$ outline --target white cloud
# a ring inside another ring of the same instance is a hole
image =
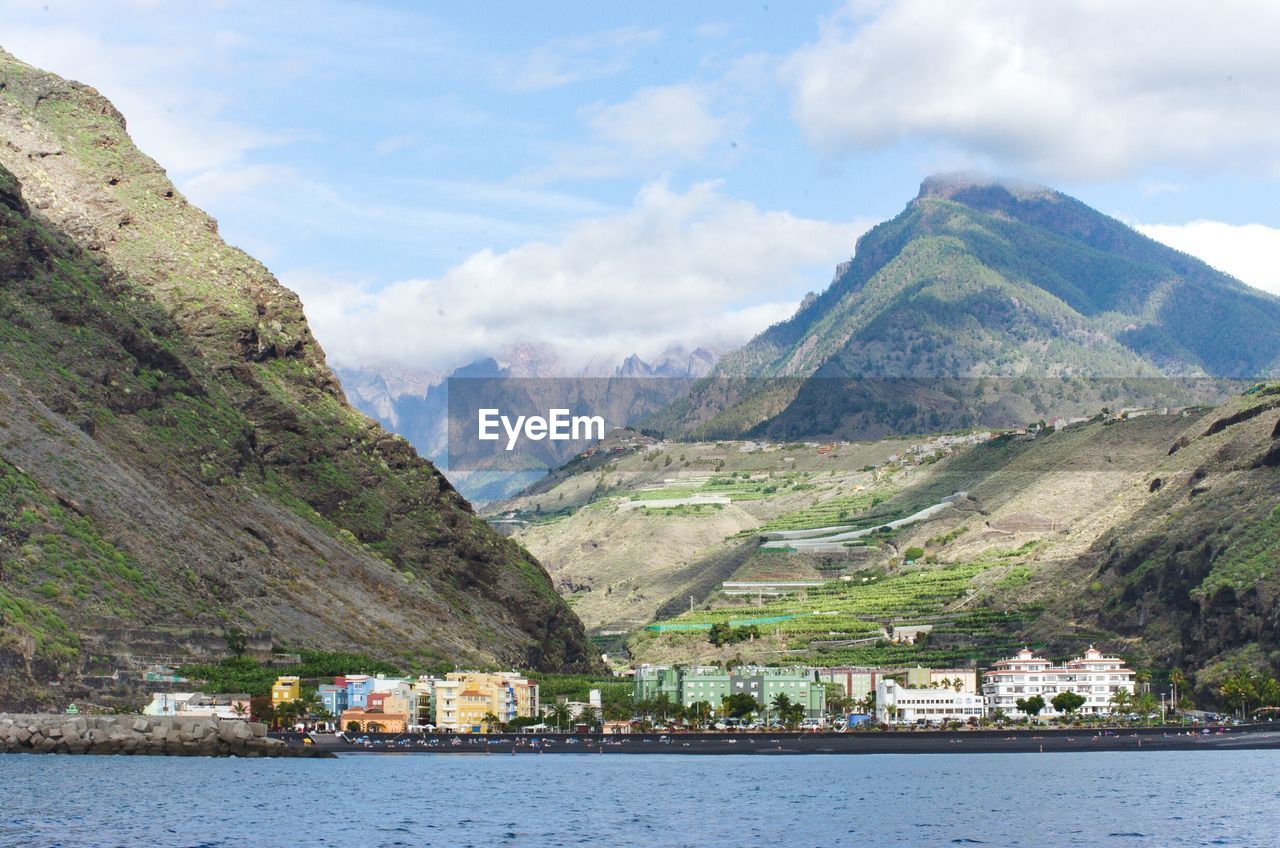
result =
[[[505,252],[480,251],[436,279],[407,280],[378,289],[303,273],[283,273],[282,280],[301,294],[316,334],[335,363],[387,362],[438,371],[533,340],[561,349],[571,366],[601,355],[617,359],[634,351],[649,357],[673,341],[722,347],[738,344],[794,310],[799,292],[824,280],[834,263],[850,254],[856,237],[867,225],[802,219],[785,212],[768,212],[724,196],[714,183],[701,183],[680,194],[661,184],[646,185],[626,212],[576,223],[558,243],[532,242]]]
[[[517,63],[505,65],[501,72],[508,87],[517,92],[541,91],[588,79],[611,76],[627,69],[640,49],[660,41],[663,35],[659,30],[628,27],[582,36],[557,38],[529,50]]]
[[[697,159],[713,144],[721,138],[727,126],[725,119],[711,113],[708,92],[692,83],[642,89],[628,100],[610,105],[596,105],[587,110],[588,124],[598,137],[606,141],[620,144],[634,155],[644,159],[660,159],[670,157],[682,159]]]
[[[834,152],[883,148],[908,139],[938,142],[997,167],[1016,167],[1053,179],[1121,176],[1161,164],[1207,170],[1235,169],[1280,174],[1280,63],[1275,62],[1275,46],[1280,35],[1280,4],[1265,0],[1197,4],[1147,0],[1112,3],[1072,0],[1020,3],[986,0],[940,5],[932,0],[870,2],[851,0],[843,11],[824,23],[819,40],[791,55],[783,74],[793,87],[795,118],[819,146]]]
[[[1200,220],[1180,225],[1137,225],[1136,229],[1149,237],[1201,259],[1210,265],[1255,287],[1280,295],[1280,229],[1257,224],[1233,225],[1215,221]]]

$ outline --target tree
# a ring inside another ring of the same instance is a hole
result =
[[[1083,706],[1087,702],[1085,697],[1071,691],[1064,691],[1056,695],[1052,698],[1051,703],[1055,710],[1069,716],[1073,714]]]
[[[794,729],[805,719],[807,712],[806,707],[801,703],[796,702],[789,705],[787,709],[783,712],[781,717],[784,724],[788,729]]]
[[[550,711],[550,717],[557,728],[561,730],[572,721],[572,714],[568,706],[562,703],[557,703]]]
[[[1179,690],[1185,686],[1186,682],[1186,678],[1184,672],[1180,669],[1174,668],[1170,674],[1170,682],[1172,686],[1172,701],[1176,704],[1180,705]]]
[[[269,724],[274,722],[276,715],[270,696],[266,695],[255,695],[250,697],[250,715],[259,721]]]
[[[576,718],[577,724],[585,725],[590,730],[598,724],[598,716],[596,711],[593,707],[587,706],[583,706]]]
[[[690,719],[699,727],[705,727],[714,713],[712,706],[708,701],[700,700],[690,705],[686,712]]]
[[[723,696],[721,704],[721,714],[738,719],[744,719],[758,711],[758,705],[753,696],[744,692]]]
[[[828,714],[834,716],[842,716],[854,709],[855,703],[846,693],[844,687],[839,684],[826,684],[826,706]]]
[[[920,546],[912,546],[905,549],[903,556],[905,561],[914,561],[923,557],[925,552]]]
[[[353,720],[348,722],[346,729],[349,733],[361,733],[361,727],[359,722]]]
[[[1025,714],[1029,719],[1037,717],[1046,707],[1046,703],[1042,695],[1035,695],[1030,698],[1020,698],[1015,701],[1015,705],[1017,709]]]
[[[495,728],[500,732],[503,728],[503,724],[500,718],[495,714],[491,712],[486,712],[482,718],[482,723],[486,733],[493,732]]]
[[[1280,702],[1280,685],[1275,682],[1273,678],[1265,678],[1255,673],[1240,669],[1231,674],[1219,687],[1219,696],[1226,705],[1243,718],[1248,714],[1251,705],[1273,706],[1273,702]]]
[[[673,709],[674,705],[667,693],[661,693],[654,699],[653,706],[653,712],[661,718],[665,722]]]
[[[719,647],[730,643],[733,628],[726,622],[717,622],[712,624],[709,633],[709,641],[714,647]]]
[[[233,627],[224,633],[224,640],[229,650],[235,658],[241,658],[244,654],[247,648],[247,635],[238,627]]]
[[[1126,715],[1132,710],[1132,699],[1130,693],[1125,689],[1119,687],[1112,695],[1110,699],[1110,704],[1112,712],[1118,715]]]
[[[1147,691],[1134,696],[1132,700],[1133,711],[1144,720],[1148,720],[1158,712],[1158,702],[1155,695]]]
[[[1259,706],[1264,707],[1275,707],[1280,706],[1280,682],[1273,678],[1266,678],[1257,687]]]
[[[788,728],[793,728],[803,720],[807,711],[804,705],[793,701],[783,692],[775,696],[770,705],[771,709],[777,715],[778,721]]]

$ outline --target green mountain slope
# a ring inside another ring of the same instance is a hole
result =
[[[863,436],[889,432],[927,432],[982,423],[1006,425],[1100,406],[1184,401],[1213,396],[1213,387],[1184,381],[1200,378],[1252,379],[1280,373],[1280,301],[1152,240],[1062,194],[1044,188],[940,177],[928,180],[902,214],[863,235],[852,262],[827,291],[738,350],[723,356],[714,374],[662,422],[669,431],[721,436],[744,432],[786,438],[827,435]],[[1156,378],[1182,378],[1176,385]]]
[[[835,524],[874,529],[961,492],[939,511],[888,532],[878,531],[848,544],[805,549],[797,533],[784,543],[755,541],[757,552],[745,559],[731,580],[761,587],[762,593],[710,591],[704,604],[691,611],[668,607],[654,629],[633,635],[630,647],[636,659],[655,662],[736,657],[767,661],[780,655],[819,664],[988,663],[1024,643],[1067,655],[1095,641],[1147,668],[1190,672],[1208,703],[1225,671],[1243,666],[1272,674],[1280,667],[1280,385],[1271,383],[1211,408],[1093,421],[1031,436],[1002,435],[932,462],[930,457],[876,467],[869,487],[887,496],[832,520],[847,483],[819,495],[814,505],[766,522],[760,531]],[[716,649],[708,643],[706,628],[718,621],[738,626],[759,622],[760,638]],[[890,643],[894,626],[931,626],[927,639],[912,645]],[[809,588],[772,598],[771,585],[778,580],[811,580]],[[603,548],[625,527],[597,521],[596,538]]]
[[[580,623],[552,590],[545,571],[524,549],[492,532],[428,462],[349,406],[308,328],[300,302],[257,262],[218,239],[216,222],[187,203],[156,164],[133,147],[120,114],[94,90],[30,68],[0,51],[0,399],[0,705],[50,703],[56,691],[41,686],[57,679],[59,700],[92,691],[94,678],[156,658],[210,655],[228,628],[270,634],[283,646],[354,650],[416,662],[512,663],[544,669],[583,669],[595,662]]]

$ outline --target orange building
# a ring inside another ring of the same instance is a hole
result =
[[[406,731],[409,717],[403,712],[384,712],[381,706],[376,706],[365,709],[359,708],[348,709],[342,712],[340,720],[340,729],[348,732],[352,722],[359,727],[359,732],[372,733],[402,733]]]

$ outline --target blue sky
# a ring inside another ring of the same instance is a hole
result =
[[[554,345],[569,361],[655,354],[669,343],[732,345],[788,314],[806,290],[822,288],[865,226],[898,213],[930,172],[965,168],[1046,182],[1261,287],[1280,292],[1280,120],[1280,67],[1273,58],[1280,16],[1274,3],[1071,2],[942,4],[926,2],[485,3],[110,3],[0,0],[0,44],[26,61],[93,85],[119,105],[138,144],[165,166],[181,189],[218,219],[225,237],[258,257],[303,297],[319,338],[338,365],[385,363],[437,371],[528,341]]]

